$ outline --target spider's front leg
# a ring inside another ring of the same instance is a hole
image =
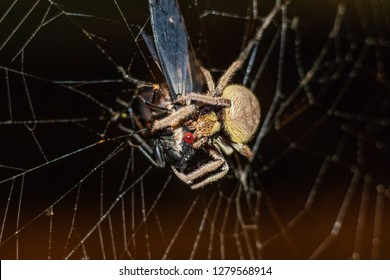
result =
[[[185,119],[196,111],[196,109],[195,105],[191,104],[192,105],[185,106],[179,109],[166,117],[159,120],[156,120],[153,125],[151,130],[152,132],[153,133],[159,130],[163,129],[167,127],[174,127],[178,125]]]
[[[176,176],[185,183],[191,186],[192,189],[196,189],[218,180],[226,175],[229,169],[229,167],[225,159],[222,154],[218,151],[212,148],[208,149],[209,154],[213,159],[213,160],[201,166],[197,169],[188,174],[180,173],[176,168],[172,166],[172,168]],[[214,171],[220,168],[222,170],[218,172],[207,177],[203,180],[198,183],[194,184],[193,185],[193,181],[204,176],[205,175]]]
[[[222,107],[230,107],[231,105],[231,100],[227,98],[221,97],[217,97],[206,95],[205,95],[198,93],[190,93],[185,96],[180,97],[175,100],[174,103],[185,103],[185,101],[195,101],[203,103],[207,105],[217,106]]]

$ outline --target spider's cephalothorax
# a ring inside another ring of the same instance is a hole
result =
[[[258,101],[252,92],[244,86],[238,85],[227,85],[232,76],[240,66],[240,62],[234,62],[220,79],[216,87],[209,71],[201,68],[207,84],[208,90],[205,94],[195,93],[189,93],[175,100],[174,103],[183,105],[181,107],[166,117],[155,122],[152,127],[152,132],[156,133],[168,127],[175,129],[185,126],[190,130],[183,134],[183,141],[191,146],[195,149],[204,148],[213,160],[186,174],[179,172],[173,165],[172,168],[175,174],[184,182],[190,185],[193,189],[201,187],[207,184],[218,180],[227,174],[229,168],[223,154],[229,155],[235,150],[249,159],[252,155],[251,149],[246,145],[253,137],[258,127],[260,120],[260,106]],[[197,183],[193,182],[204,177],[206,177]]]

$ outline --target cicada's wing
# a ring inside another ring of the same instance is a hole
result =
[[[192,92],[193,87],[190,67],[189,63],[187,31],[179,9],[178,3],[174,0],[149,0],[149,4],[150,10],[154,41],[158,57],[159,62],[169,90],[171,99],[175,100],[178,94],[184,95],[187,93]]]
[[[155,45],[153,39],[153,37],[145,32],[145,30],[141,30],[140,28],[140,33],[144,41],[149,52],[149,53],[161,71],[162,71],[161,66]]]

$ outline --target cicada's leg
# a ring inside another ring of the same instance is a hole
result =
[[[130,140],[128,140],[128,144],[132,147],[137,148],[153,166],[160,168],[164,168],[165,166],[165,162],[164,157],[162,154],[160,144],[158,143],[157,142],[153,149],[142,137],[137,134],[131,129],[119,124],[119,128],[124,131],[130,134],[130,138],[136,142],[138,143],[136,144],[134,143]]]

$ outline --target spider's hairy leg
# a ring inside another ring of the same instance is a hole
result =
[[[213,149],[208,150],[210,156],[212,157],[214,161],[209,162],[203,165],[189,174],[185,174],[180,172],[176,170],[176,168],[172,166],[173,171],[178,178],[187,184],[191,185],[195,179],[203,177],[203,176],[216,170],[221,167],[221,171],[218,172],[207,177],[203,180],[198,183],[191,186],[192,189],[196,189],[218,180],[226,175],[229,169],[228,165],[221,153]]]
[[[206,69],[202,67],[200,67],[201,70],[206,81],[208,90],[207,95],[211,95],[212,96],[215,91],[215,84],[209,71]]]
[[[216,97],[205,95],[198,93],[189,93],[188,95],[184,96],[181,97],[175,100],[174,103],[180,103],[184,101],[196,101],[201,102],[208,105],[224,107],[230,107],[231,103],[230,99],[225,98],[221,97]]]
[[[168,127],[174,127],[176,126],[185,119],[196,111],[196,109],[195,105],[191,104],[192,105],[185,106],[181,108],[164,118],[159,120],[155,121],[152,127],[152,132],[154,132],[162,129]]]
[[[218,136],[215,140],[214,138],[213,144],[218,146],[222,151],[224,154],[229,155],[233,154],[234,150],[231,145],[227,144],[225,140],[223,138],[219,137]]]
[[[229,82],[232,77],[235,73],[241,66],[242,64],[238,61],[236,61],[231,64],[231,65],[222,76],[219,80],[217,86],[215,90],[214,96],[219,96],[221,95],[223,90]]]
[[[173,165],[172,168],[176,176],[185,183],[189,185],[191,185],[195,179],[199,178],[209,173],[214,171],[219,168],[223,165],[223,161],[221,160],[214,160],[216,161],[211,161],[205,164],[204,164],[197,169],[191,172],[191,173],[186,174],[179,172]]]
[[[231,143],[230,145],[238,152],[242,155],[249,159],[253,156],[253,153],[249,146],[246,145],[241,143]]]

